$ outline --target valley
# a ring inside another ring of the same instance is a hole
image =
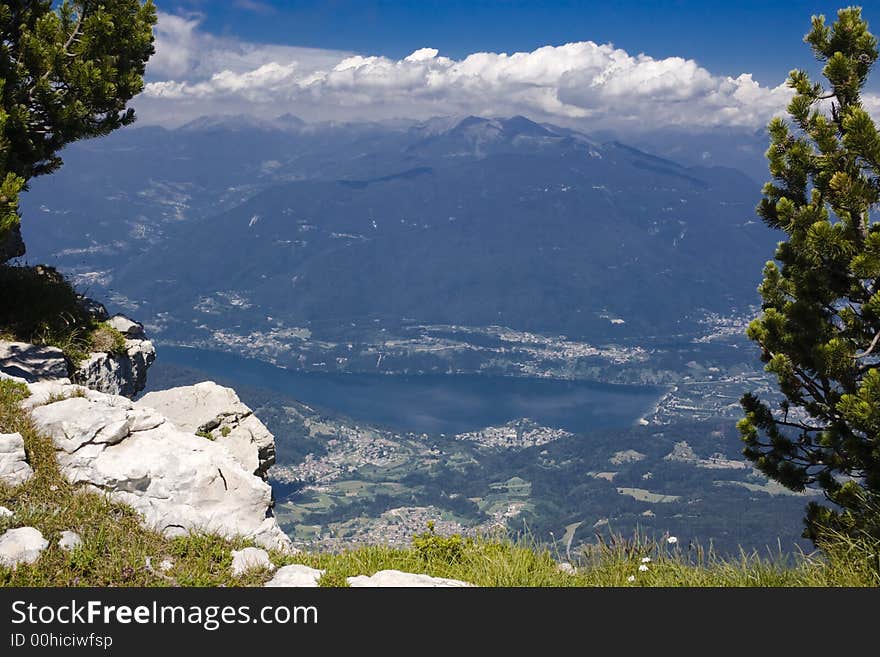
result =
[[[351,543],[406,543],[432,520],[439,531],[472,534],[502,530],[570,551],[592,543],[597,532],[669,534],[729,553],[783,543],[786,553],[796,549],[805,499],[772,485],[743,461],[736,423],[742,393],[774,390],[744,329],[758,311],[756,286],[777,237],[753,218],[760,187],[750,176],[705,156],[742,144],[741,166],[752,174],[757,133],[728,133],[713,146],[711,136],[681,145],[671,136],[644,136],[636,143],[665,157],[623,143],[613,135],[593,135],[522,118],[446,117],[422,121],[308,124],[286,115],[270,120],[209,117],[172,129],[146,127],[70,147],[50,186],[38,178],[23,201],[28,260],[58,267],[87,294],[143,322],[160,355],[148,383],[155,390],[209,378],[233,387],[277,437],[279,462],[271,471],[279,520],[298,545],[335,549]]]
[[[300,546],[336,550],[353,543],[389,542],[404,546],[432,520],[439,532],[471,535],[503,531],[572,551],[594,542],[596,532],[670,534],[732,555],[742,548],[763,550],[783,540],[786,553],[805,546],[796,537],[806,498],[771,484],[742,459],[735,423],[739,416],[738,398],[745,389],[770,389],[764,374],[719,356],[737,351],[738,336],[717,336],[715,340],[692,343],[703,364],[690,359],[680,371],[669,368],[669,386],[614,385],[521,376],[337,373],[292,371],[226,354],[166,346],[151,373],[151,386],[168,387],[206,378],[236,382],[239,393],[278,438],[278,463],[271,471],[279,521]],[[664,355],[645,348],[646,362]]]

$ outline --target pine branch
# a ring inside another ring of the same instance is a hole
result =
[[[68,39],[62,47],[62,51],[66,53],[68,48],[73,42],[79,34],[81,28],[83,23],[84,19],[86,13],[84,4],[82,5],[78,17],[77,23],[73,31]]]
[[[76,24],[68,39],[63,45],[61,49],[62,53],[63,54],[69,57],[76,57],[67,51],[70,46],[78,36],[82,27],[85,15],[86,14],[84,5],[82,6],[78,15]],[[51,67],[45,71],[41,78],[43,80],[47,79],[52,71]]]
[[[866,357],[871,354],[877,345],[880,340],[880,332],[875,334],[875,335],[866,351],[859,354],[855,354],[854,359],[860,359]]]
[[[774,423],[778,425],[793,428],[801,429],[805,431],[816,431],[816,432],[825,430],[828,427],[818,427],[807,425],[803,423],[788,422],[788,421],[774,419]]]

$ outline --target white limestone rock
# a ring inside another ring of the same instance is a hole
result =
[[[251,570],[262,569],[274,570],[275,566],[272,564],[268,554],[265,550],[258,548],[248,547],[241,550],[234,550],[231,552],[232,556],[232,565],[231,567],[233,576],[239,576]]]
[[[111,354],[103,352],[92,353],[77,369],[72,376],[73,382],[100,392],[132,398],[146,387],[147,371],[156,358],[156,350],[150,340],[140,339],[125,339],[126,352],[122,354]]]
[[[143,339],[145,334],[143,325],[121,314],[117,314],[107,320],[106,323],[122,334],[127,338],[136,339]]]
[[[0,482],[8,486],[18,486],[29,480],[33,476],[34,471],[27,461],[23,439],[20,433],[4,434],[0,433]]]
[[[48,547],[48,542],[38,530],[32,527],[24,527],[6,531],[0,538],[0,566],[13,569],[22,564],[32,564],[38,560],[42,551]]]
[[[394,570],[384,570],[376,573],[372,576],[358,576],[346,578],[350,587],[472,587],[472,584],[458,580],[434,577],[423,574],[415,574]]]
[[[92,353],[76,370],[70,378],[67,362],[61,350],[54,347],[40,346],[25,343],[0,341],[0,376],[29,384],[41,383],[53,386],[70,385],[71,381],[97,391],[133,397],[146,386],[147,370],[157,357],[153,343],[144,339],[126,339],[126,354]]]
[[[320,578],[325,572],[325,570],[316,569],[300,564],[282,566],[275,574],[273,578],[264,585],[264,587],[295,587],[299,588],[308,587],[318,587]]]
[[[27,410],[47,404],[51,399],[57,400],[82,396],[87,396],[93,393],[89,389],[79,385],[72,384],[67,380],[43,381],[27,385],[30,395],[20,405]]]
[[[14,513],[11,510],[4,506],[0,506],[0,518],[8,518],[13,517]]]
[[[248,535],[251,538],[258,544],[269,550],[276,550],[283,553],[294,554],[299,552],[288,536],[279,526],[276,519],[272,513],[273,500],[270,506],[265,513],[268,515],[260,525]]]
[[[28,382],[22,378],[10,375],[1,370],[0,371],[0,381],[10,381],[21,384],[27,386]]]
[[[209,381],[196,384],[148,393],[135,403],[141,408],[152,408],[166,417],[179,427],[192,433],[208,431],[217,444],[225,447],[244,469],[266,479],[268,469],[275,461],[275,442],[272,434],[245,404],[241,402],[234,390]]]
[[[127,398],[90,391],[86,397],[77,397],[34,408],[31,414],[38,429],[53,440],[61,473],[72,483],[108,493],[112,500],[127,504],[143,515],[145,526],[173,537],[193,531],[204,531],[229,537],[244,536],[267,548],[293,552],[294,548],[271,514],[272,494],[269,484],[244,469],[222,446],[179,428],[153,409],[137,406]]]
[[[28,383],[50,380],[58,380],[63,379],[69,384],[67,364],[62,351],[56,347],[32,345],[28,343],[0,341],[0,372],[12,377],[21,379]]]
[[[58,543],[59,548],[66,552],[70,552],[76,549],[82,545],[82,540],[79,534],[72,531],[63,531],[59,540]]]

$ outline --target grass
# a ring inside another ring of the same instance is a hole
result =
[[[86,390],[82,387],[76,387],[68,392],[60,393],[53,392],[46,398],[45,405],[47,405],[73,398],[82,398],[86,397]]]
[[[320,581],[320,586],[345,586],[347,577],[394,569],[462,580],[484,587],[871,587],[880,586],[880,566],[876,561],[877,550],[851,541],[836,545],[820,554],[798,556],[793,563],[782,556],[743,554],[737,559],[724,559],[699,550],[682,551],[639,538],[599,545],[576,561],[574,574],[561,571],[557,560],[549,550],[524,539],[516,540],[504,537],[468,539],[458,538],[462,548],[453,559],[438,553],[428,555],[416,545],[408,549],[396,549],[385,546],[364,546],[335,554],[301,554],[283,558],[283,563],[300,563],[327,571]]]
[[[54,268],[45,266],[23,267],[0,265],[0,289],[4,290],[0,304],[0,339],[21,341],[60,348],[71,365],[78,366],[91,352],[100,351],[116,354],[125,353],[125,337],[114,328],[93,318],[82,306],[72,285]]]
[[[126,351],[126,340],[122,333],[105,322],[101,322],[91,331],[89,340],[90,344],[90,351],[97,352],[104,352],[112,354],[124,354]]]
[[[439,536],[431,528],[414,539],[412,547],[403,549],[379,545],[357,546],[339,553],[301,553],[287,556],[273,551],[270,556],[276,566],[297,563],[325,570],[320,586],[346,587],[346,578],[391,569],[463,580],[478,586],[511,587],[641,587],[777,587],[880,586],[880,545],[875,541],[838,535],[829,536],[821,552],[787,559],[780,555],[743,554],[738,559],[725,559],[701,548],[685,549],[675,544],[638,537],[601,542],[574,559],[575,573],[559,570],[559,556],[526,537],[514,538],[502,535],[473,538]],[[61,476],[50,439],[40,435],[19,404],[28,394],[25,386],[0,380],[0,433],[21,432],[35,476],[17,489],[0,485],[0,504],[14,511],[12,518],[0,518],[0,533],[15,527],[34,526],[51,543],[34,565],[0,569],[0,586],[259,586],[271,577],[270,571],[256,570],[234,578],[231,573],[232,551],[252,544],[247,541],[200,534],[172,539],[140,527],[138,515],[128,506],[111,502],[106,495],[76,489]],[[66,553],[56,545],[64,530],[76,531],[84,541],[78,549]],[[158,567],[165,559],[173,563],[166,572]]]

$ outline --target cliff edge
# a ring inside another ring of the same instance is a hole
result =
[[[151,393],[136,403],[130,399],[146,385],[146,371],[155,358],[155,350],[138,323],[120,315],[105,320],[125,337],[125,350],[118,354],[94,352],[72,371],[60,349],[19,342],[0,341],[0,378],[25,385],[29,394],[21,406],[29,411],[36,429],[51,439],[61,473],[72,486],[106,493],[112,501],[129,505],[142,516],[142,526],[170,537],[196,532],[249,539],[266,548],[289,553],[295,549],[274,518],[272,491],[266,480],[268,468],[274,463],[275,438],[233,391],[211,382]],[[30,466],[10,441],[10,472],[19,480]]]

